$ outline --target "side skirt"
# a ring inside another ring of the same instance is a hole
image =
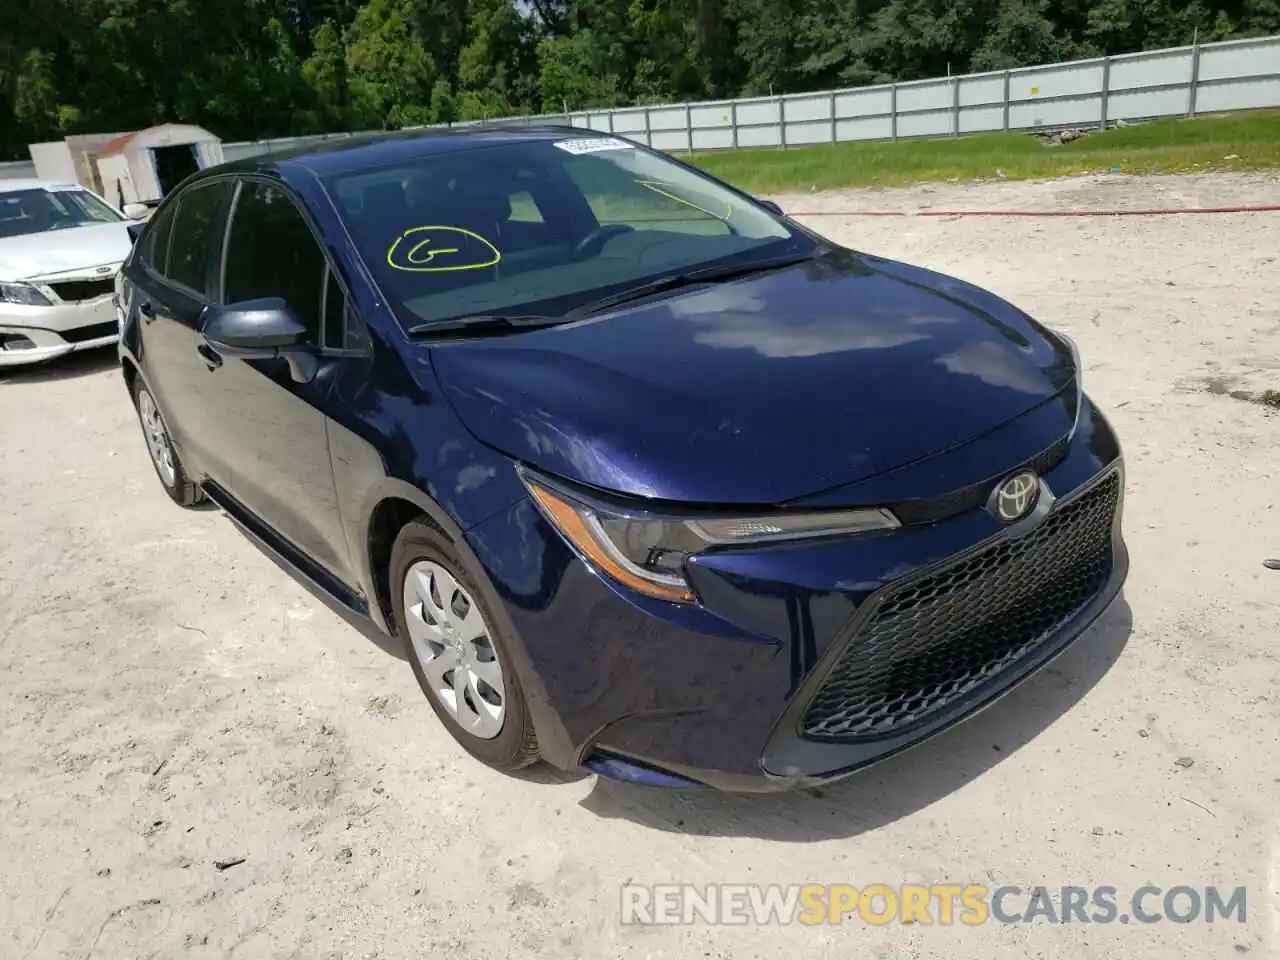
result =
[[[353,615],[366,622],[369,628],[376,630],[370,615],[367,601],[356,591],[329,573],[325,568],[311,560],[278,535],[265,523],[247,510],[227,492],[211,481],[205,480],[201,485],[204,492],[254,544],[303,585],[316,594],[338,613],[348,619]]]

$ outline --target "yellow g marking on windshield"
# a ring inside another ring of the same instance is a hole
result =
[[[432,242],[430,237],[419,242],[408,252],[406,259],[411,263],[417,265],[431,262],[438,255],[453,254],[459,252],[457,247],[441,248],[434,248],[427,251],[425,258],[419,258],[417,255],[422,248],[427,246]]]
[[[717,213],[671,192],[673,185],[661,181],[643,180],[636,180],[637,184],[671,200],[703,213],[716,219],[725,221],[729,220],[733,212],[732,206],[726,201],[724,214]]]
[[[450,272],[489,268],[501,262],[501,252],[488,240],[476,233],[461,227],[442,225],[424,225],[406,229],[393,243],[387,252],[387,264],[394,269],[406,272]],[[460,258],[460,262],[448,262],[456,257]],[[437,265],[437,257],[443,261]],[[451,242],[455,245],[444,246]]]

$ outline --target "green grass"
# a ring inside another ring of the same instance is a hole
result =
[[[749,192],[766,193],[854,187],[894,186],[920,182],[998,177],[997,169],[1010,179],[1028,179],[1101,172],[1158,173],[1230,169],[1243,170],[1280,167],[1280,111],[1265,111],[1158,121],[1093,133],[1070,143],[1050,145],[1027,133],[993,133],[945,139],[861,142],[806,147],[719,151],[692,155],[693,163]]]

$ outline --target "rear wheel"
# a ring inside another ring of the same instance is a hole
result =
[[[536,737],[520,683],[511,664],[508,645],[496,628],[479,589],[465,572],[453,545],[435,528],[417,520],[403,527],[391,552],[391,578],[395,619],[416,678],[436,714],[463,748],[489,766],[506,771],[527,767],[539,759]]]
[[[188,478],[170,438],[167,428],[152,395],[139,377],[134,388],[135,405],[153,466],[166,492],[173,501],[181,506],[187,507],[200,503],[204,497],[198,486]]]

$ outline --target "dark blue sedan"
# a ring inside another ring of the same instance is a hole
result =
[[[119,287],[122,368],[160,482],[179,505],[211,500],[304,580],[351,614],[398,638],[434,711],[460,744],[482,762],[507,771],[539,761],[650,784],[760,790],[828,781],[907,748],[982,708],[1063,651],[1118,595],[1129,565],[1120,529],[1124,476],[1118,439],[1084,392],[1074,344],[988,292],[944,275],[834,245],[761,202],[680,162],[626,140],[557,127],[387,135],[234,162],[197,173],[171,194],[137,235]]]

